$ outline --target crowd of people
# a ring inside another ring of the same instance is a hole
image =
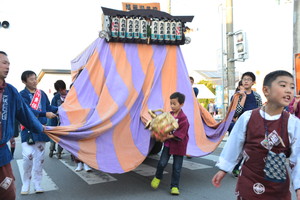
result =
[[[237,109],[237,112],[242,111],[231,131],[230,135],[219,158],[217,165],[220,170],[215,175],[212,180],[212,184],[216,187],[220,187],[222,180],[226,174],[231,172],[239,162],[242,153],[242,157],[239,168],[236,192],[237,199],[275,199],[286,200],[291,199],[289,174],[286,167],[288,157],[291,170],[291,176],[294,190],[296,191],[297,199],[300,199],[300,187],[299,154],[300,147],[299,136],[300,126],[299,119],[295,116],[285,111],[285,109],[290,103],[294,96],[294,82],[292,74],[286,71],[278,70],[270,73],[264,78],[262,90],[267,100],[265,104],[261,106],[260,99],[258,96],[252,98],[252,109],[245,110],[245,106],[250,104],[244,103],[244,105],[240,105],[242,109]],[[242,84],[243,86],[252,84],[255,78],[243,76],[241,82],[249,82],[246,84]],[[246,103],[249,94],[245,91],[246,95]],[[242,103],[241,97],[239,103]],[[245,94],[241,94],[242,98]]]
[[[242,75],[236,92],[239,96],[237,107],[229,131],[229,137],[220,156],[217,166],[220,170],[212,177],[212,184],[216,187],[220,187],[221,182],[227,173],[232,173],[238,177],[236,192],[237,199],[272,199],[287,200],[291,199],[289,174],[285,165],[288,159],[291,170],[291,177],[294,189],[297,195],[297,199],[300,200],[300,143],[299,139],[300,125],[299,121],[300,111],[300,93],[294,97],[294,84],[293,75],[286,71],[278,70],[269,73],[264,79],[262,90],[267,100],[266,104],[262,104],[262,98],[258,93],[252,90],[256,77],[252,72],[247,72]],[[18,135],[19,129],[14,127],[19,123],[22,146],[23,166],[23,184],[20,193],[24,195],[29,194],[31,182],[33,182],[35,192],[40,193],[44,192],[41,184],[46,142],[51,140],[44,132],[44,125],[59,126],[58,107],[63,104],[68,93],[65,83],[61,80],[56,81],[54,85],[56,92],[51,102],[43,91],[37,88],[37,75],[32,71],[24,71],[20,79],[26,87],[20,93],[11,85],[5,81],[9,71],[10,62],[6,53],[0,50],[0,112],[2,119],[0,126],[0,199],[12,200],[16,198],[15,180],[10,163],[13,157],[13,152],[15,147],[13,138]],[[189,128],[188,119],[184,112],[183,107],[185,100],[185,95],[175,91],[170,97],[171,114],[177,121],[179,125],[177,129],[169,133],[165,139],[163,149],[157,165],[156,173],[150,184],[153,189],[157,189],[163,178],[163,172],[171,156],[173,156],[173,168],[170,187],[170,193],[175,196],[180,194],[179,185],[181,170],[189,138],[188,132]],[[53,157],[56,153],[58,159],[61,159],[63,148],[51,141],[49,157]],[[89,166],[72,156],[77,163],[76,172],[81,170],[92,171]],[[215,115],[213,103],[208,107],[210,114]],[[200,91],[194,88],[195,98]],[[190,77],[191,85],[195,80]],[[8,141],[12,144],[9,150]]]
[[[60,80],[56,81],[54,85],[56,92],[50,104],[50,102],[45,92],[37,88],[37,75],[32,71],[28,70],[23,72],[21,76],[21,80],[25,87],[22,91],[18,92],[14,87],[5,81],[9,71],[10,62],[7,55],[4,51],[0,51],[0,113],[2,117],[2,121],[0,124],[0,199],[13,200],[16,198],[16,190],[14,182],[15,181],[10,162],[13,158],[15,147],[15,137],[21,136],[23,163],[23,184],[21,190],[22,195],[29,194],[31,182],[33,182],[35,194],[45,192],[41,185],[42,180],[45,149],[46,144],[50,139],[44,132],[44,125],[59,126],[58,108],[64,101],[68,92],[64,81]],[[49,157],[53,157],[56,147],[55,142],[51,140],[50,149]],[[57,144],[57,156],[60,160],[63,149]],[[88,172],[92,170],[88,165],[84,164],[84,170]],[[83,170],[78,165],[75,171]],[[72,158],[82,164],[74,155]],[[10,150],[6,143],[10,142]]]
[[[298,199],[300,199],[300,172],[299,159],[300,143],[299,141],[300,121],[293,115],[298,113],[298,107],[300,98],[297,94],[294,98],[294,87],[293,76],[288,72],[280,70],[269,73],[265,78],[263,84],[263,92],[267,100],[263,106],[261,96],[251,88],[255,83],[256,78],[253,72],[246,72],[242,76],[236,91],[239,96],[237,107],[229,131],[229,138],[220,156],[217,166],[220,170],[215,175],[212,179],[212,184],[216,187],[220,187],[222,180],[227,173],[231,173],[238,178],[235,195],[236,194],[237,199],[275,199],[286,200],[291,199],[289,175],[286,168],[287,157],[292,170],[291,175],[294,188]],[[151,182],[151,186],[154,190],[158,188],[163,177],[162,173],[168,162],[171,155],[173,156],[173,168],[170,189],[170,193],[174,195],[179,195],[179,180],[183,157],[186,152],[186,146],[188,138],[188,121],[182,109],[184,102],[184,95],[180,94],[170,96],[172,115],[179,118],[179,128],[168,137],[164,143],[164,147],[158,164],[155,176]],[[207,110],[213,115],[213,102],[212,101]],[[192,86],[195,80],[190,76]],[[199,91],[195,91],[193,87],[196,97]],[[290,113],[286,112],[287,106]]]

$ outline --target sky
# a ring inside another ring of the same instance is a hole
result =
[[[11,62],[11,66],[7,81],[15,86],[19,90],[23,88],[20,78],[22,72],[26,70],[34,70],[37,74],[43,69],[71,69],[70,62],[98,37],[98,33],[101,29],[101,6],[121,10],[123,1],[117,0],[17,0],[0,0],[0,21],[7,20],[11,24],[9,29],[0,28],[0,50],[6,51]],[[283,3],[279,5],[276,0],[233,0],[234,16],[234,31],[242,30],[247,33],[249,54],[249,59],[244,62],[236,62],[236,71],[242,73],[249,70],[255,72],[258,77],[257,85],[261,84],[263,76],[268,72],[277,69],[284,69],[292,72],[292,36],[293,14],[292,3]],[[190,74],[195,77],[197,83],[201,77],[193,70],[217,70],[221,66],[219,54],[222,42],[226,37],[221,35],[222,26],[221,13],[225,11],[224,0],[171,0],[171,15],[195,15],[193,22],[186,25],[196,31],[188,35],[193,40],[190,44],[181,46],[187,68]],[[144,1],[132,0],[124,2],[161,2],[161,11],[168,11],[168,0]]]

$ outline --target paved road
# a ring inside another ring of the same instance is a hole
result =
[[[30,195],[20,195],[22,179],[22,161],[20,140],[17,140],[17,146],[15,159],[12,163],[13,168],[16,179],[17,195],[18,200],[55,200],[59,199],[68,200],[93,200],[97,199],[120,200],[162,200],[166,199],[191,200],[226,200],[235,199],[234,191],[236,179],[230,175],[226,175],[221,188],[217,189],[212,186],[210,180],[217,170],[214,166],[225,142],[222,142],[219,148],[211,155],[200,158],[185,159],[183,165],[180,184],[181,184],[180,190],[181,194],[178,196],[173,196],[169,194],[169,186],[171,178],[172,166],[170,163],[166,168],[164,177],[159,188],[155,191],[150,187],[150,183],[154,175],[159,155],[153,155],[147,158],[136,170],[123,174],[109,174],[94,170],[91,172],[80,171],[82,172],[75,172],[76,165],[71,161],[69,152],[64,153],[62,159],[58,160],[55,156],[51,158],[48,157],[49,149],[48,151],[49,144],[47,144],[46,157],[44,171],[44,178],[42,184],[45,190],[44,194],[35,194],[32,187]]]

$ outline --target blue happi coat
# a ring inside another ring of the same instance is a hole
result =
[[[8,83],[4,89],[2,100],[3,101],[2,106],[2,114],[1,118],[2,126],[2,136],[0,139],[0,167],[6,165],[11,161],[12,157],[11,153],[8,147],[7,143],[14,135],[14,130],[15,118],[20,122],[26,127],[30,129],[36,133],[41,133],[43,130],[41,123],[37,120],[16,89]]]
[[[55,94],[51,102],[51,105],[54,106],[58,107],[61,106],[61,105],[63,102],[61,98],[61,94],[58,92],[59,93]],[[57,118],[49,119],[48,121],[48,125],[51,126],[58,126],[58,116]]]
[[[34,115],[37,117],[41,124],[45,125],[47,123],[46,112],[51,112],[56,113],[58,108],[54,106],[51,106],[48,98],[46,94],[41,90],[41,99],[40,101],[38,110],[36,110],[30,107],[31,99],[33,98],[34,94],[30,93],[30,92],[26,87],[25,89],[20,92],[20,93],[23,98],[25,102],[30,108]],[[33,140],[36,142],[46,142],[50,141],[49,137],[44,133],[38,134],[34,134],[34,131],[32,135],[33,136]],[[25,128],[25,129],[21,131],[21,138],[22,142],[26,142],[28,137],[28,132],[29,130]]]

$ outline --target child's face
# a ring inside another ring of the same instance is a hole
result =
[[[35,74],[31,74],[31,75],[27,77],[26,82],[23,81],[23,82],[27,88],[31,90],[35,90],[37,87],[37,78]]]
[[[184,104],[180,104],[178,101],[178,98],[174,98],[176,99],[170,99],[171,110],[175,113],[178,113],[183,105]]]
[[[263,91],[268,101],[268,103],[271,103],[278,106],[283,107],[288,106],[292,99],[294,95],[294,82],[292,78],[287,76],[279,76],[272,82],[271,87],[265,86],[263,87]]]
[[[251,77],[246,75],[242,78],[242,86],[243,86],[245,90],[251,89],[251,88],[254,84],[255,83]]]

